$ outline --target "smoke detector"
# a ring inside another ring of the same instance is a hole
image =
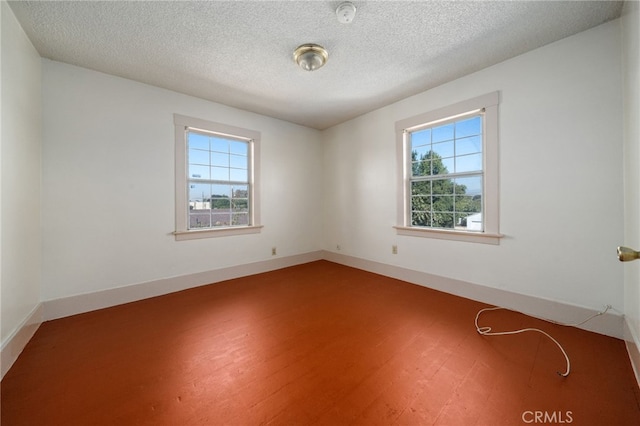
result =
[[[352,22],[355,16],[356,11],[356,7],[352,3],[348,2],[344,2],[339,5],[336,10],[337,19],[340,23],[344,24],[348,24]]]

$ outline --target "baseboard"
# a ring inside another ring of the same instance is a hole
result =
[[[408,282],[495,306],[500,306],[520,312],[537,318],[569,324],[577,323],[597,313],[597,310],[567,304],[480,285],[378,262],[328,251],[323,251],[323,258],[330,261]],[[580,326],[580,328],[623,340],[623,316],[613,313],[605,313]]]
[[[317,251],[297,255],[282,257],[277,257],[273,259],[186,275],[140,283],[132,285],[56,299],[43,302],[44,308],[44,320],[46,321],[78,314],[171,293],[200,286],[236,278],[262,273],[319,260],[322,260],[322,251]]]
[[[1,357],[2,377],[8,371],[42,322],[149,298],[204,285],[275,270],[324,259],[333,262],[408,282],[477,301],[518,311],[534,317],[565,323],[576,323],[594,314],[596,310],[511,292],[387,264],[328,251],[317,251],[284,257],[186,275],[157,280],[101,291],[45,301],[38,305],[2,346]],[[640,365],[639,341],[631,332],[622,315],[609,313],[596,317],[579,328],[625,340],[636,376],[639,377]]]
[[[44,310],[42,320],[46,321],[144,299],[230,279],[256,274],[323,259],[423,286],[473,300],[518,311],[534,317],[564,323],[575,323],[595,314],[596,310],[494,288],[364,259],[328,251],[318,251],[252,263],[136,284],[102,291],[72,296],[43,302]],[[613,313],[606,313],[580,326],[580,328],[624,340],[623,316]]]
[[[43,307],[41,303],[38,303],[25,319],[3,343],[0,349],[0,365],[1,372],[0,379],[4,377],[5,375],[13,365],[29,341],[33,336],[43,321]]]
[[[626,346],[634,373],[639,386],[640,386],[640,341],[637,335],[633,331],[633,327],[628,323],[628,319],[625,319],[624,324],[624,338]]]

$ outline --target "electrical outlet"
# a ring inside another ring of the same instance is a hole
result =
[[[272,247],[272,255],[276,255],[277,253],[276,247]]]
[[[392,245],[392,254],[397,254],[398,252],[398,250],[397,245]]]
[[[339,244],[337,245],[336,246],[336,250],[339,251],[341,250],[341,245]]]

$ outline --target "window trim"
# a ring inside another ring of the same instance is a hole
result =
[[[173,234],[177,241],[259,233],[261,231],[259,198],[260,192],[259,184],[260,168],[260,132],[178,114],[174,114],[175,138],[175,230]],[[226,227],[188,230],[188,193],[187,189],[188,175],[186,134],[189,129],[211,133],[215,133],[220,135],[249,141],[250,153],[250,163],[249,184],[251,189],[249,193],[249,212],[251,225],[247,226]]]
[[[491,244],[497,245],[503,236],[499,231],[499,180],[498,117],[499,91],[490,93],[398,121],[395,125],[398,174],[397,191],[397,223],[394,227],[398,235],[421,237]],[[429,127],[440,122],[444,123],[458,117],[484,109],[483,142],[483,213],[484,231],[476,232],[418,227],[410,226],[410,213],[409,204],[410,158],[408,157],[406,131]]]

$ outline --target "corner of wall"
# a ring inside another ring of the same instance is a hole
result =
[[[44,301],[42,316],[43,320],[47,321],[145,299],[210,284],[237,278],[267,272],[323,259],[320,251],[316,251],[274,259],[173,277],[94,292]]]
[[[25,319],[3,343],[0,352],[0,363],[1,372],[0,379],[3,378],[16,361],[30,340],[43,322],[43,306],[40,302]]]
[[[450,294],[495,306],[499,306],[525,314],[543,320],[567,324],[574,323],[576,318],[586,318],[599,313],[591,309],[490,287],[387,264],[328,251],[324,251],[324,259],[330,261],[374,273],[390,277]],[[623,317],[617,314],[598,315],[598,321],[589,322],[579,326],[579,328],[612,337],[622,339],[624,334]]]
[[[2,1],[0,5],[1,33],[0,55],[2,59],[0,69],[2,84],[0,105],[1,110],[2,166],[0,177],[2,182],[0,222],[1,248],[0,267],[2,271],[0,279],[2,323],[1,370],[2,377],[9,370],[42,322],[41,289],[41,253],[42,245],[40,224],[42,125],[42,98],[41,83],[42,77],[41,58],[6,1]]]

